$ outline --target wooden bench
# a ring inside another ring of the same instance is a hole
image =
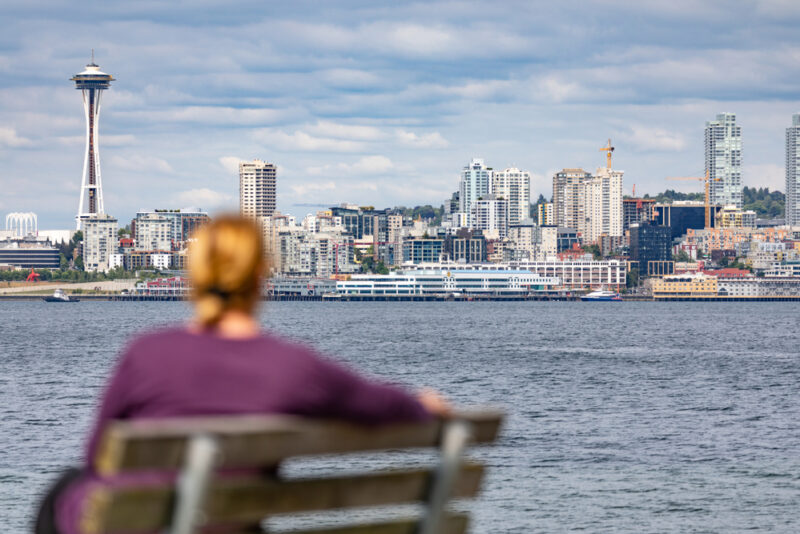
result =
[[[269,516],[360,507],[422,503],[424,512],[418,517],[335,527],[294,530],[299,534],[459,534],[467,531],[468,515],[450,512],[447,506],[449,499],[476,497],[485,467],[462,458],[466,444],[489,444],[496,439],[503,414],[489,411],[477,413],[458,413],[451,418],[424,423],[387,425],[372,427],[327,420],[313,420],[287,416],[200,417],[173,419],[118,421],[109,426],[102,438],[95,462],[96,471],[104,477],[153,470],[179,473],[175,483],[167,479],[156,484],[98,488],[89,494],[80,527],[87,534],[141,532],[169,532],[173,534],[261,532],[259,524]],[[335,475],[317,478],[281,478],[276,467],[284,460],[294,457],[438,447],[438,460],[433,467],[381,470],[355,475]]]

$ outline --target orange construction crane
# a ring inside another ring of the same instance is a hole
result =
[[[705,228],[711,228],[710,203],[710,181],[709,172],[706,171],[705,177],[667,177],[666,180],[685,181],[704,181],[704,196],[705,218]],[[712,181],[720,181],[720,178],[716,178]]]
[[[607,164],[606,167],[611,170],[611,165],[612,153],[615,149],[615,147],[613,147],[611,143],[611,139],[608,139],[607,147],[606,145],[605,147],[598,149],[601,151],[605,151],[606,153]]]

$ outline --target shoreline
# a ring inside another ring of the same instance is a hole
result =
[[[579,295],[547,294],[545,295],[516,295],[512,296],[490,295],[457,296],[429,295],[344,295],[338,296],[278,295],[262,297],[262,301],[296,301],[353,302],[373,301],[394,302],[476,302],[494,301],[498,302],[511,301],[582,301]],[[657,297],[637,295],[623,296],[623,302],[796,302],[800,301],[800,296],[760,296],[756,297],[738,296],[701,296]],[[173,302],[190,300],[189,296],[163,295],[134,295],[102,294],[96,295],[78,294],[73,296],[80,301],[148,302]],[[1,294],[0,301],[42,301],[44,295],[16,294]]]

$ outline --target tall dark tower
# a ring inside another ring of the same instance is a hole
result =
[[[94,55],[92,51],[92,60],[83,71],[70,78],[76,85],[76,89],[81,90],[82,94],[86,118],[86,145],[82,179],[81,194],[77,218],[77,228],[80,229],[81,219],[96,216],[104,213],[101,175],[99,157],[99,133],[98,124],[102,91],[110,88],[110,82],[115,79],[109,74],[103,73],[94,61]],[[88,210],[85,202],[88,197]]]

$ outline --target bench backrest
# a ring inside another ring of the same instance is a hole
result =
[[[450,498],[468,498],[477,495],[484,470],[481,464],[462,461],[465,444],[489,444],[496,439],[503,416],[498,410],[475,413],[460,413],[451,418],[424,423],[365,426],[330,420],[314,420],[288,416],[197,417],[173,419],[117,421],[106,429],[95,459],[95,470],[105,477],[140,471],[168,471],[180,473],[175,483],[169,476],[159,483],[98,489],[89,498],[81,525],[85,534],[167,531],[176,534],[188,534],[209,529],[215,532],[252,532],[264,518],[274,515],[368,506],[422,502],[428,506],[422,518],[388,521],[375,524],[301,531],[305,534],[317,533],[344,534],[459,533],[467,531],[467,515],[446,513],[445,506]],[[279,478],[274,468],[283,460],[303,456],[432,447],[440,448],[439,463],[431,468],[392,469],[353,475],[295,479]],[[218,474],[237,469],[236,476]]]

